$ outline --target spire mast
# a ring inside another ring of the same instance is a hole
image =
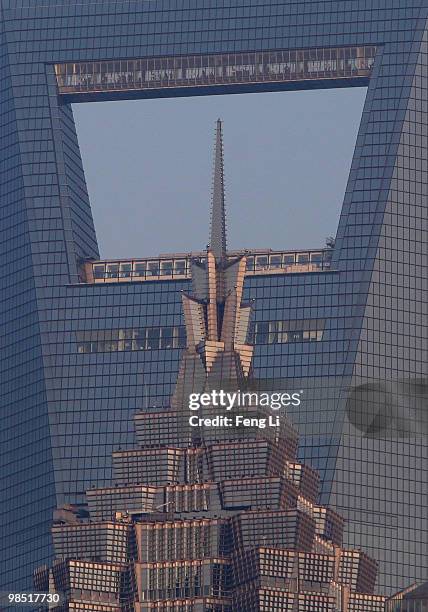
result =
[[[216,261],[222,260],[226,254],[226,232],[225,209],[224,184],[224,170],[223,149],[222,122],[218,118],[216,128],[216,134],[214,164],[213,187],[211,213],[211,224],[210,249],[215,257]]]

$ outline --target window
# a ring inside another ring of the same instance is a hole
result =
[[[171,276],[172,274],[173,266],[173,262],[171,261],[161,261],[161,275],[167,276]]]
[[[133,276],[139,278],[143,277],[143,279],[146,275],[146,262],[135,262],[134,265]]]
[[[184,275],[186,272],[186,260],[175,260],[174,265],[174,273],[177,275]]]
[[[256,259],[256,264],[255,269],[258,270],[264,270],[268,268],[268,256],[257,256]]]
[[[282,261],[282,256],[280,255],[272,255],[270,259],[270,267],[274,269],[279,268],[281,268]]]
[[[173,328],[169,327],[170,328],[166,327],[167,328],[161,328],[161,338],[160,347],[161,349],[172,348],[173,346]]]
[[[255,340],[255,344],[266,344],[268,340],[269,324],[270,323],[257,323],[256,326]]]
[[[159,276],[159,262],[157,261],[151,261],[149,262],[148,263],[148,269],[147,276]]]
[[[131,263],[122,263],[120,266],[120,277],[122,278],[126,278],[131,277],[131,270],[132,266]]]
[[[148,350],[155,349],[159,349],[160,333],[160,328],[149,328],[147,331],[147,348]]]
[[[119,264],[107,264],[106,278],[118,278],[119,270]]]
[[[95,279],[103,279],[104,277],[105,272],[105,268],[104,264],[100,264],[98,265],[94,265],[93,268],[93,275]]]

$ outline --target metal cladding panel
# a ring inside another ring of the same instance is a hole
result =
[[[194,558],[199,559],[206,557],[223,557],[230,554],[230,529],[226,520],[206,518],[202,519],[187,519],[165,522],[149,522],[135,525],[138,550],[138,560],[142,563],[155,563],[163,561],[175,561]],[[172,539],[174,543],[172,549],[169,543]]]
[[[178,482],[183,479],[184,473],[185,451],[180,449],[172,448],[157,449],[126,451],[120,451],[113,454],[113,471],[115,482],[122,485],[131,484],[149,484],[154,485],[167,484]]]
[[[303,464],[289,463],[287,464],[286,475],[293,482],[303,496],[307,499],[313,502],[317,502],[319,491],[319,474],[314,470],[308,466]]]
[[[131,584],[132,580],[130,574],[129,566],[120,564],[87,562],[70,560],[55,562],[52,571],[55,589],[62,593],[67,592],[68,598],[91,602],[91,592],[98,592],[97,603],[108,605],[120,605],[121,601],[126,604],[126,596],[130,597],[132,593]]]
[[[116,518],[116,513],[141,513],[154,511],[156,505],[157,495],[157,489],[152,486],[136,485],[130,486],[99,489],[92,489],[87,491],[87,498],[89,510],[94,519],[99,521],[106,520],[112,520]]]
[[[289,481],[276,477],[265,477],[263,478],[246,478],[234,480],[224,480],[220,485],[220,489],[222,497],[222,502],[225,508],[229,509],[246,507],[254,509],[277,509],[296,506],[298,492]]]
[[[341,552],[339,568],[339,579],[343,580],[352,585],[352,589],[360,593],[369,593],[373,592],[375,586],[377,569],[378,564],[372,559],[368,558],[365,554],[360,551],[349,551],[345,550]]]
[[[293,572],[296,556],[294,551],[282,549],[268,548],[253,548],[234,555],[233,560],[234,583],[238,589],[242,584],[261,579],[263,577],[280,579],[284,588],[290,586],[290,581],[293,576]]]
[[[93,522],[88,524],[62,525],[53,526],[52,531],[53,540],[56,557],[66,559],[72,558],[89,559],[97,559],[101,561],[121,563],[126,563],[135,557],[136,552],[132,526],[126,524],[100,523]]]
[[[243,513],[233,519],[233,534],[235,547],[243,550],[259,545],[282,546],[286,548],[300,550],[310,550],[312,545],[315,533],[315,523],[307,514],[294,510],[285,510],[278,512],[261,511]]]
[[[161,446],[166,444],[170,446],[181,447],[188,447],[191,440],[191,435],[190,428],[183,418],[177,411],[170,411],[156,412],[154,411],[149,413],[145,412],[137,413],[135,419],[137,440],[141,446],[146,447],[160,448]]]
[[[245,442],[231,442],[223,444],[214,444],[209,446],[206,451],[210,472],[212,479],[217,481],[226,480],[243,477],[250,473],[255,476],[270,476],[282,474],[285,467],[280,462],[276,463],[271,459],[276,447],[267,440],[256,440]]]
[[[384,601],[380,597],[364,595],[356,594],[351,594],[349,601],[349,612],[384,612],[385,607]]]
[[[148,600],[173,600],[177,598],[190,599],[203,595],[207,597],[227,597],[229,584],[230,566],[227,560],[216,558],[205,557],[204,559],[181,560],[172,562],[136,564],[135,568],[138,591],[140,601]]]

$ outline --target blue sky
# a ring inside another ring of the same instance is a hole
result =
[[[185,252],[205,248],[207,242],[212,173],[212,152],[216,119],[220,117],[224,123],[226,201],[228,213],[228,247],[233,248],[316,248],[323,245],[326,237],[335,234],[366,92],[366,88],[293,92],[79,104],[73,107],[102,258],[142,257],[167,252]]]

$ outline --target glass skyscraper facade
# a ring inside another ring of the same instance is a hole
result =
[[[251,364],[255,347],[247,342],[253,303],[242,301],[247,254],[231,255],[227,252],[221,121],[217,121],[210,241],[204,254],[190,259],[191,293],[182,292],[186,340],[173,395],[165,408],[146,407],[135,414],[136,448],[113,453],[113,481],[110,486],[87,490],[85,508],[68,504],[54,513],[53,539],[56,558],[52,567],[42,566],[35,571],[35,586],[46,594],[52,585],[63,600],[52,609],[62,612],[147,612],[152,611],[201,612],[384,612],[385,597],[373,594],[378,564],[361,551],[342,548],[344,520],[334,511],[317,503],[320,482],[317,472],[296,461],[298,436],[283,408],[294,402],[300,404],[300,393],[278,393],[278,379],[271,394],[258,391]],[[139,332],[137,337],[144,350],[155,334]],[[239,394],[243,401],[230,412],[229,399]],[[161,327],[158,342],[175,339]],[[286,403],[279,413],[278,397]],[[296,329],[282,334],[296,335]]]
[[[84,503],[86,490],[111,483],[111,453],[135,446],[132,418],[144,406],[166,406],[176,381],[183,340],[180,292],[190,287],[186,256],[118,262],[100,262],[70,102],[366,85],[368,90],[334,248],[249,254],[243,298],[256,298],[253,328],[255,377],[288,381],[307,395],[302,409],[290,415],[301,435],[299,458],[321,472],[321,503],[331,505],[347,519],[345,545],[362,549],[379,561],[379,590],[393,592],[426,576],[428,539],[426,498],[428,483],[426,424],[418,414],[426,396],[427,339],[427,29],[428,9],[424,0],[279,1],[249,0],[242,2],[213,1],[101,2],[2,0],[0,73],[2,110],[0,118],[1,293],[1,414],[0,465],[1,487],[1,589],[30,587],[34,567],[52,562],[51,516],[57,506]]]
[[[426,582],[422,584],[415,584],[410,586],[389,598],[386,604],[386,612],[425,612],[428,608],[428,585]]]

